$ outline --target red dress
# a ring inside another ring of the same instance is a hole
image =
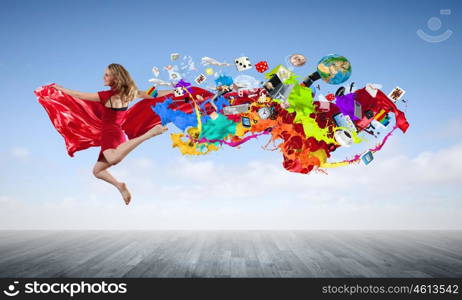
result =
[[[98,157],[98,161],[105,161],[103,153],[106,149],[114,149],[127,140],[122,128],[122,124],[125,119],[126,110],[116,110],[109,108],[105,106],[106,102],[116,93],[112,90],[98,92],[100,102],[104,108],[102,117],[101,146],[101,150]]]
[[[105,101],[112,95],[112,91],[103,91],[99,93],[101,102],[90,101],[76,98],[55,89],[52,84],[37,88],[34,92],[39,102],[46,111],[55,129],[64,139],[68,155],[73,157],[75,152],[92,147],[102,147],[98,160],[102,159],[101,152],[110,148],[115,148],[126,140],[125,133],[129,140],[140,136],[156,125],[161,124],[160,117],[152,110],[152,106],[171,98],[175,100],[180,99],[170,94],[157,98],[140,100],[125,111],[114,111],[104,106]],[[172,103],[170,107],[190,114],[193,110],[190,103],[181,102]],[[196,87],[191,87],[193,97],[201,95],[204,100],[211,98],[213,94],[206,90]]]

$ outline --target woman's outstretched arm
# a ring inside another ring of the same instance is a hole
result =
[[[152,97],[145,92],[143,91],[138,91],[138,98],[147,99],[155,99],[155,98],[164,96],[168,94],[170,94],[174,92],[173,90],[158,90],[158,92],[157,97]]]
[[[58,85],[53,85],[52,87],[65,93],[73,97],[78,98],[84,100],[99,102],[100,102],[100,99],[98,93],[87,93],[71,90]]]

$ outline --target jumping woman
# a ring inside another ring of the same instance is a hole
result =
[[[131,195],[125,183],[117,181],[109,172],[108,168],[119,163],[134,149],[143,142],[168,130],[168,128],[161,125],[156,125],[142,135],[129,140],[127,140],[121,126],[130,102],[137,98],[153,99],[143,91],[139,91],[131,77],[125,68],[119,64],[110,64],[106,69],[103,77],[105,86],[110,86],[110,90],[102,91],[95,93],[85,93],[68,89],[58,85],[53,85],[54,88],[73,97],[90,101],[100,102],[104,109],[102,117],[102,125],[101,148],[98,159],[93,169],[94,176],[111,184],[119,190],[127,206],[131,200]],[[173,92],[170,90],[158,91],[158,97],[164,96]]]

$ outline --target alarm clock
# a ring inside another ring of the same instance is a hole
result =
[[[272,114],[272,110],[268,107],[263,107],[258,110],[258,114],[261,119],[266,119],[270,118],[271,114]]]

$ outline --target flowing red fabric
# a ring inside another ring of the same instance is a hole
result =
[[[396,118],[396,123],[398,127],[403,133],[406,132],[409,127],[409,124],[403,112],[399,110],[396,106],[382,91],[378,90],[375,98],[368,93],[365,88],[360,89],[355,91],[355,93],[357,98],[361,103],[365,107],[376,106],[380,109],[384,109],[387,111],[391,111],[395,114]]]
[[[68,154],[73,157],[75,152],[89,148],[101,146],[102,138],[102,118],[105,107],[99,102],[85,100],[76,98],[66,94],[53,88],[54,83],[39,88],[34,91],[40,104],[44,107],[53,125],[59,133],[63,136]],[[193,110],[191,103],[186,103],[179,98],[172,97],[172,95],[167,95],[159,98],[141,100],[132,106],[126,111],[125,118],[122,123],[122,129],[128,137],[130,139],[140,136],[156,125],[162,123],[159,117],[151,108],[151,106],[164,101],[168,97],[179,101],[174,103],[172,108],[180,110],[190,114]],[[195,98],[198,94],[205,100],[213,96],[213,94],[203,89],[196,87],[191,87],[192,94]]]

